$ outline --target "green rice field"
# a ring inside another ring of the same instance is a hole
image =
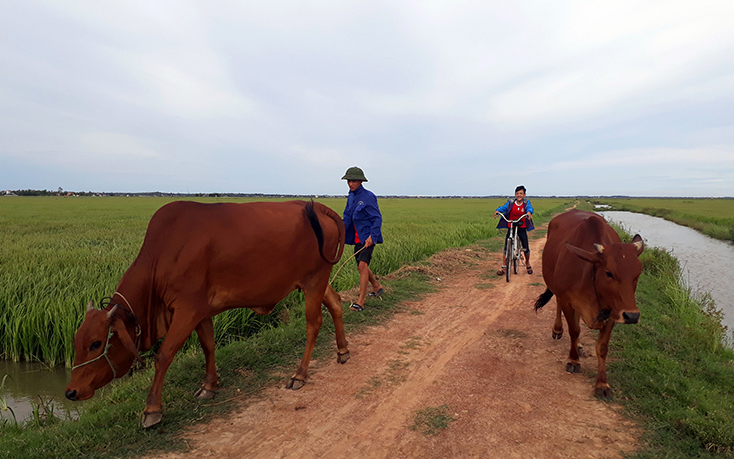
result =
[[[122,275],[138,252],[150,215],[169,200],[156,198],[0,198],[0,232],[5,243],[0,248],[0,349],[6,358],[40,360],[59,365],[71,360],[73,334],[81,320],[87,300],[111,294]],[[734,355],[724,344],[724,331],[714,308],[681,286],[678,262],[667,252],[651,248],[642,254],[643,271],[637,291],[638,304],[648,319],[633,327],[617,327],[612,344],[616,357],[609,362],[610,381],[617,391],[616,401],[642,429],[639,450],[628,456],[641,459],[664,457],[734,457],[734,394],[731,389]],[[74,423],[39,414],[25,424],[0,415],[0,458],[93,457],[137,457],[149,451],[185,450],[179,432],[231,409],[230,401],[255,392],[287,376],[303,350],[305,319],[302,307],[292,307],[281,324],[278,313],[262,318],[223,314],[217,317],[217,363],[222,403],[191,403],[190,396],[202,380],[203,355],[195,346],[179,355],[168,373],[165,392],[166,428],[145,430],[139,428],[139,416],[154,371],[151,365],[101,390],[84,408]],[[502,243],[490,213],[503,201],[479,199],[381,199],[386,242],[376,251],[372,266],[379,275],[389,273],[402,265],[421,260],[442,248],[479,242],[482,246]],[[384,321],[406,300],[414,300],[433,288],[422,274],[413,273],[409,277],[385,281],[390,288],[379,307],[344,316],[348,333],[359,326]],[[537,224],[574,203],[563,199],[533,199]],[[358,277],[353,263],[348,263],[335,282],[338,290],[353,287]],[[320,334],[314,358],[333,357],[333,332]],[[342,213],[343,198],[320,201]],[[291,295],[282,307],[299,303],[299,296]]]
[[[724,240],[734,241],[734,199],[688,199],[632,198],[605,198],[595,200],[594,203],[611,205],[613,210],[631,211],[660,217],[697,230],[713,238]]]
[[[87,302],[111,295],[123,274],[135,258],[142,244],[148,221],[156,210],[174,199],[142,197],[4,197],[0,199],[0,311],[0,358],[46,362],[50,365],[71,364],[73,357],[73,336],[82,320]],[[447,247],[465,245],[497,235],[496,222],[492,217],[493,210],[504,202],[500,199],[380,199],[385,243],[375,251],[372,268],[377,275],[385,275],[404,264],[423,259]],[[218,346],[248,336],[263,328],[278,325],[278,311],[270,316],[257,316],[248,309],[227,311],[214,319]],[[532,199],[537,218],[571,205],[568,199]],[[358,275],[355,264],[347,263],[333,283],[337,290],[349,289],[358,283]],[[319,199],[341,215],[346,199]],[[200,198],[201,202],[246,202],[248,199]],[[279,307],[289,307],[302,299],[294,293]],[[352,254],[347,247],[343,261]]]

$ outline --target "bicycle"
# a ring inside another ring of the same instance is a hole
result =
[[[510,233],[506,240],[504,252],[505,260],[507,265],[505,269],[506,278],[506,282],[510,282],[511,273],[510,265],[512,265],[512,270],[514,274],[518,274],[518,266],[522,260],[524,265],[524,257],[520,249],[519,242],[517,236],[517,224],[521,222],[522,219],[527,217],[526,214],[515,220],[510,220],[500,213],[499,214],[508,224],[508,230]]]

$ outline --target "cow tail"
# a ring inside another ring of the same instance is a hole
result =
[[[334,211],[327,207],[323,206],[319,206],[319,211],[332,219],[336,223],[339,233],[339,238],[337,254],[334,259],[328,259],[324,254],[324,237],[323,230],[319,222],[318,216],[315,209],[315,204],[313,200],[306,204],[304,210],[318,241],[320,255],[325,262],[334,265],[341,259],[343,253],[345,240],[345,228],[342,220]]]
[[[534,309],[536,311],[540,309],[550,301],[554,294],[550,289],[546,289],[545,292],[540,295],[537,300],[536,300]]]

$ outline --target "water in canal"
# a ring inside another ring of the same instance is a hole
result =
[[[734,270],[734,245],[708,237],[690,228],[679,225],[660,218],[637,213],[617,211],[600,211],[606,220],[619,223],[631,234],[639,233],[648,245],[666,249],[679,260],[684,279],[695,292],[709,293],[715,302],[717,309],[723,310],[724,316],[722,323],[728,327],[730,337],[734,327],[734,282],[732,282]]]
[[[32,404],[36,404],[53,405],[53,414],[63,420],[69,416],[76,418],[80,402],[71,402],[65,398],[64,391],[70,379],[70,370],[63,367],[51,368],[39,363],[20,362],[16,363],[0,360],[0,383],[7,374],[4,387],[0,394],[0,409],[3,405],[3,401],[12,409],[18,422],[22,422],[31,416],[33,408]],[[0,410],[0,416],[4,419],[14,420],[12,414],[5,410]]]

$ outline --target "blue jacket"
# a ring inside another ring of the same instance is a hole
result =
[[[510,197],[505,204],[495,209],[509,219],[509,214],[512,206],[515,201],[515,197]],[[534,214],[534,210],[529,200],[524,198],[524,212]],[[500,218],[497,227],[499,229],[508,228],[508,224],[505,220]],[[526,229],[529,231],[535,229],[531,219],[526,218]]]
[[[355,228],[361,242],[363,243],[370,235],[374,244],[383,242],[381,230],[382,218],[377,202],[376,196],[370,191],[361,186],[355,192],[350,191],[347,200],[345,211],[344,209],[343,219],[346,230],[346,238],[345,243],[351,245],[355,245]]]

